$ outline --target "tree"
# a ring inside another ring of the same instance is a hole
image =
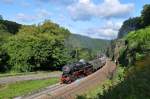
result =
[[[141,17],[137,17],[133,18],[129,18],[128,20],[124,21],[122,26],[119,31],[118,36],[118,38],[121,38],[130,32],[138,29],[142,28],[141,21]]]
[[[15,22],[4,20],[0,20],[0,24],[5,26],[6,29],[5,30],[12,34],[16,34],[20,28],[21,26],[22,25]]]
[[[10,68],[7,63],[9,59],[9,57],[6,51],[5,51],[0,48],[0,72],[4,72],[10,69]]]
[[[69,32],[61,27],[61,28],[54,24],[50,22],[46,22],[41,25],[37,26],[33,25],[29,26],[22,26],[22,27],[17,34],[10,37],[5,44],[2,45],[3,49],[6,50],[10,58],[8,62],[9,64],[12,68],[10,68],[14,71],[23,72],[38,70],[49,70],[49,69],[57,67],[62,66],[67,63],[68,59],[69,61],[69,56],[64,45],[64,40],[67,34],[68,36],[70,32]]]
[[[0,20],[3,20],[3,18],[1,14],[0,16]]]
[[[146,4],[143,8],[142,12],[141,13],[142,23],[144,27],[150,25],[150,4]]]

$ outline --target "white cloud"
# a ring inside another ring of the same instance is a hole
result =
[[[50,3],[62,5],[69,5],[75,2],[77,0],[34,0],[37,2],[38,1],[40,3]]]
[[[121,4],[119,0],[104,0],[104,2],[99,4],[95,4],[91,1],[93,0],[78,0],[78,2],[73,4],[69,6],[68,7],[70,14],[73,20],[88,20],[92,18],[93,17],[107,18],[118,17],[123,17],[129,15],[134,9],[134,4]]]
[[[18,13],[16,16],[16,19],[24,22],[32,21],[36,20],[36,16],[33,16],[22,13]]]
[[[122,24],[121,22],[115,22],[109,21],[102,27],[96,27],[90,28],[85,31],[85,35],[95,38],[108,39],[113,39],[117,37],[118,31],[120,28]]]
[[[39,11],[38,9],[34,15],[30,15],[23,13],[18,13],[16,16],[16,20],[18,20],[24,22],[29,22],[43,19],[49,18],[51,14],[50,13],[50,12],[45,9],[40,9]]]

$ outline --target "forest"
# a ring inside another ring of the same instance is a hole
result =
[[[69,30],[56,24],[49,20],[45,20],[45,21],[37,25],[24,25],[14,22],[6,20],[4,20],[1,16],[0,25],[0,72],[27,72],[31,71],[50,70],[60,70],[63,65],[77,61],[82,58],[88,60],[89,60],[95,57],[98,52],[105,52],[107,46],[103,46],[110,43],[106,40],[94,40],[90,38],[78,35],[79,36],[74,36]],[[97,42],[97,44],[93,49],[93,42]],[[90,42],[83,43],[85,40]],[[98,43],[102,41],[104,42],[100,43]]]

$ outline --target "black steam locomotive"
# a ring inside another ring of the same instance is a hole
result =
[[[87,76],[91,74],[102,67],[104,64],[105,66],[106,60],[106,58],[102,57],[103,58],[98,58],[94,60],[89,62],[81,61],[77,62],[72,64],[66,65],[62,68],[63,73],[61,79],[61,83],[69,84],[70,83],[74,81],[79,78],[81,78]]]

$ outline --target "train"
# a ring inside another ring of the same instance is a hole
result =
[[[87,76],[93,73],[105,65],[106,61],[106,57],[104,56],[102,57],[100,57],[88,62],[87,62],[83,60],[79,60],[81,61],[77,62],[63,66],[62,71],[63,72],[61,78],[61,83],[64,84],[69,84],[80,78],[86,77]]]

